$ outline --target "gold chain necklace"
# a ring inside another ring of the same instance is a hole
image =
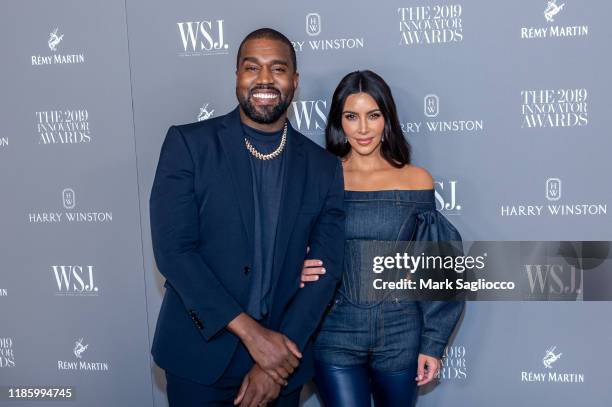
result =
[[[246,137],[244,139],[247,150],[255,157],[261,160],[270,160],[275,158],[281,154],[283,150],[286,143],[286,139],[288,126],[286,122],[284,128],[282,135],[280,144],[275,150],[268,154],[264,154],[256,150],[255,148],[249,141]]]

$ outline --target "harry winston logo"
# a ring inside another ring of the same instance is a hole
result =
[[[75,201],[75,193],[73,189],[69,188],[65,188],[62,192],[62,197],[63,205],[65,209],[74,209],[76,204]]]
[[[552,0],[547,2],[547,5],[544,14],[546,21],[550,22],[554,22],[554,18],[564,7],[565,3],[560,4],[562,5],[556,5],[556,0]]]
[[[558,178],[550,178],[546,180],[546,198],[550,201],[556,201],[560,199],[561,195],[561,180]]]
[[[439,99],[437,95],[433,94],[429,94],[424,97],[424,113],[426,117],[437,117],[439,113]]]
[[[306,33],[310,36],[318,36],[321,32],[321,16],[317,13],[309,13],[306,17]]]
[[[55,51],[57,50],[57,46],[62,40],[64,35],[62,34],[58,36],[58,28],[56,28],[52,33],[51,31],[50,36],[48,41],[48,45],[51,51]]]
[[[552,368],[552,364],[554,363],[561,357],[562,353],[555,354],[554,352],[556,348],[555,346],[552,347],[548,349],[547,348],[545,355],[542,360],[543,365],[547,368],[550,369]]]

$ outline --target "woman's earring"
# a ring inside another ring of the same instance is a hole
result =
[[[346,135],[345,135],[344,139],[344,143],[347,144],[348,143],[348,139]]]

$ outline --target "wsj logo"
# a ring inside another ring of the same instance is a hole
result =
[[[306,16],[306,31],[309,36],[318,36],[321,32],[321,16],[317,13],[311,13]]]
[[[9,145],[9,141],[8,137],[0,137],[0,147],[5,147]]]
[[[197,122],[207,120],[212,117],[214,113],[214,109],[209,109],[209,104],[207,103],[200,108],[200,111],[197,117]]]
[[[94,266],[91,265],[87,266],[74,265],[66,266],[62,265],[56,266],[55,265],[51,267],[58,290],[55,295],[62,296],[97,296],[99,289],[94,283]]]
[[[15,367],[15,360],[13,348],[13,342],[12,338],[8,337],[0,337],[0,368],[10,368]]]
[[[327,110],[327,100],[304,100],[300,101],[292,101],[292,110],[295,127],[301,132],[305,134],[319,134],[324,132],[327,122],[326,110]]]
[[[544,300],[549,299],[555,300],[570,299],[581,299],[583,296],[583,269],[578,269],[573,265],[568,266],[560,264],[527,264],[525,267],[526,276],[528,280],[529,290],[527,294],[527,299],[540,299]]]
[[[466,352],[465,346],[446,346],[441,362],[441,366],[436,377],[441,380],[463,380],[467,379]]]
[[[62,40],[64,35],[62,34],[58,36],[58,28],[56,28],[52,33],[51,31],[50,36],[48,41],[48,45],[51,51],[55,51],[57,50],[57,46]]]
[[[424,113],[426,117],[432,118],[438,116],[439,112],[439,99],[437,95],[432,94],[424,96]]]
[[[546,198],[551,201],[555,201],[560,199],[561,195],[561,180],[558,178],[550,178],[546,180]]]
[[[3,288],[0,288],[0,297],[4,297],[8,296],[8,290]]]
[[[553,1],[548,1],[544,14],[546,21],[550,22],[554,22],[554,17],[564,8],[565,4],[565,3],[558,5],[556,4],[556,0],[551,0]]]
[[[229,45],[224,41],[224,29],[223,24],[224,20],[203,20],[205,21],[187,22],[181,22],[177,23],[184,52],[179,53],[180,56],[198,56],[220,54],[228,54]]]
[[[456,187],[457,181],[449,181],[443,182],[437,181],[433,184],[435,184],[435,197],[437,209],[446,213],[450,215],[455,215],[460,214],[462,207],[461,205],[457,203],[457,189]]]

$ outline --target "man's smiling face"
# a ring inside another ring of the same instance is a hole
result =
[[[291,51],[286,44],[278,40],[261,38],[249,40],[243,44],[237,68],[236,93],[239,103],[245,115],[254,122],[260,124],[272,124],[278,121],[283,116],[292,100],[298,84],[298,74],[295,70],[291,58]]]

